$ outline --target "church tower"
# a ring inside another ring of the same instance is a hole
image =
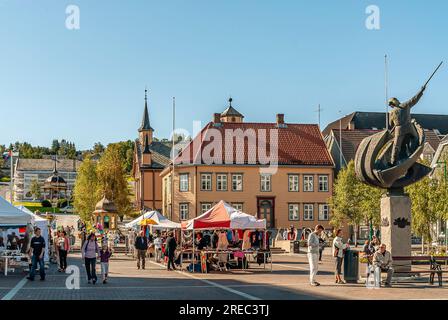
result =
[[[150,126],[150,122],[149,117],[147,102],[147,89],[145,89],[145,100],[144,111],[141,125],[139,129],[138,128],[139,134],[139,136],[140,144],[144,146],[145,148],[145,145],[149,145],[152,143],[153,139],[153,133],[154,129]]]

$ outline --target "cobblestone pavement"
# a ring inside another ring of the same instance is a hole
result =
[[[0,298],[49,300],[56,299],[97,299],[101,300],[128,299],[177,299],[210,300],[218,299],[229,300],[252,299],[359,299],[448,299],[448,284],[445,280],[443,287],[431,286],[426,283],[427,279],[422,279],[421,283],[396,283],[393,288],[382,288],[378,290],[368,290],[362,283],[354,284],[336,285],[333,280],[333,265],[331,256],[324,256],[317,279],[321,283],[321,287],[311,287],[308,283],[308,266],[305,254],[293,255],[274,255],[273,270],[253,269],[243,271],[203,274],[166,271],[164,266],[148,261],[146,270],[137,270],[135,261],[124,255],[115,256],[110,265],[110,282],[104,285],[100,282],[95,285],[87,285],[85,272],[78,254],[71,254],[68,259],[69,265],[77,265],[81,271],[80,288],[69,290],[65,284],[68,274],[58,273],[54,264],[48,271],[46,281],[40,282],[38,275],[33,283],[22,279],[27,275],[20,273],[12,273],[8,276],[0,275]],[[360,272],[365,272],[362,265]]]

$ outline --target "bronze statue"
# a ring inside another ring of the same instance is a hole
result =
[[[420,126],[411,116],[411,108],[418,103],[424,92],[428,83],[442,64],[442,61],[428,80],[417,94],[413,98],[401,104],[397,98],[391,98],[388,103],[392,109],[389,114],[389,122],[391,129],[386,129],[364,139],[359,146],[355,158],[355,171],[358,178],[364,183],[386,189],[392,194],[403,194],[403,188],[418,181],[428,174],[432,169],[417,162],[423,151],[425,140],[424,130]]]

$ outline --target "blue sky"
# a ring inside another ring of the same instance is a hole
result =
[[[49,146],[53,138],[63,138],[76,142],[78,149],[90,148],[96,140],[105,143],[136,138],[143,108],[144,88],[148,86],[151,124],[157,137],[167,137],[171,130],[171,100],[176,96],[177,126],[191,131],[193,119],[208,123],[213,113],[225,110],[229,94],[233,97],[235,106],[249,122],[274,122],[276,113],[285,113],[286,122],[317,123],[317,104],[321,104],[323,111],[321,117],[322,127],[339,116],[339,109],[345,115],[355,110],[384,111],[384,53],[389,55],[389,92],[401,99],[406,99],[416,92],[439,62],[447,59],[448,1],[416,1],[340,0],[336,1],[208,0],[160,1],[48,0],[0,0],[0,108],[1,114],[0,145],[19,140]],[[446,64],[435,77],[415,112],[428,113],[446,113],[448,69]],[[365,27],[366,7],[374,3],[380,8],[381,30],[369,30]],[[74,3],[80,7],[80,30],[65,29],[66,6]]]

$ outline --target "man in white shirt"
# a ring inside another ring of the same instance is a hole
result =
[[[324,229],[323,225],[316,225],[314,232],[310,233],[308,240],[308,259],[310,267],[310,284],[313,286],[318,286],[321,284],[315,281],[315,277],[318,271],[319,249],[319,238]]]

